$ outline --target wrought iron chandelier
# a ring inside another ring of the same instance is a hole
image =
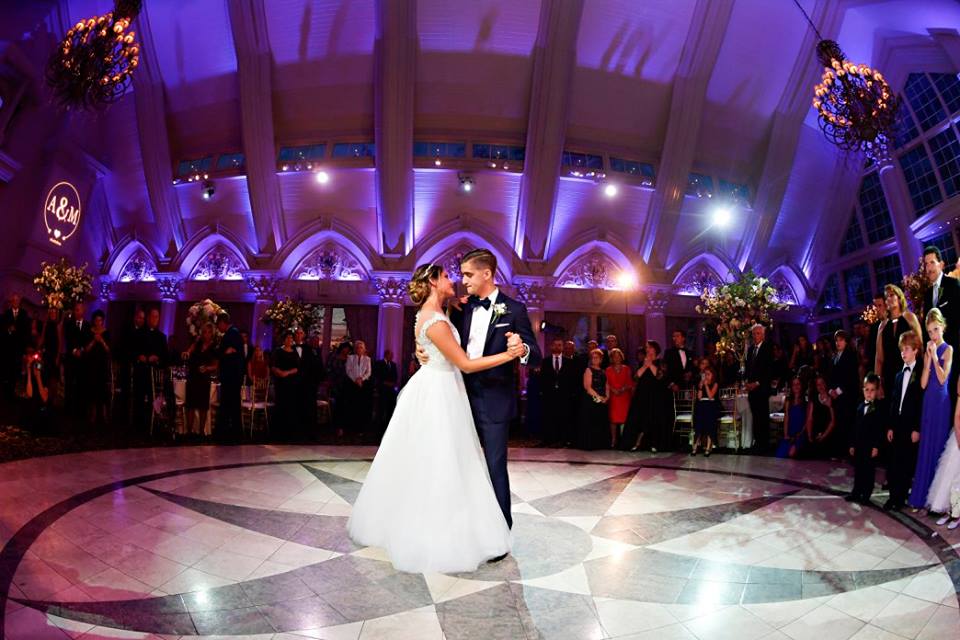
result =
[[[850,62],[835,41],[824,39],[798,1],[793,0],[818,37],[817,56],[824,68],[820,83],[815,86],[813,106],[818,112],[818,123],[827,139],[841,149],[851,152],[863,152],[877,160],[887,155],[894,136],[899,102],[880,72],[865,65]]]
[[[114,11],[79,22],[70,29],[49,60],[46,71],[46,78],[58,101],[67,109],[101,107],[111,104],[123,96],[131,81],[133,73],[139,63],[139,45],[135,40],[135,34],[129,27],[140,11],[143,0],[115,0]]]

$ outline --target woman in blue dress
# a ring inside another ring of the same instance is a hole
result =
[[[799,377],[794,377],[790,384],[790,392],[786,400],[784,410],[784,434],[776,453],[777,458],[795,458],[805,442],[809,424],[813,417],[813,405],[808,401],[804,384]]]
[[[948,383],[952,362],[952,347],[943,341],[946,320],[938,308],[932,308],[925,318],[929,339],[924,356],[924,367],[920,383],[924,390],[919,448],[916,470],[908,502],[915,511],[924,508],[928,492],[936,470],[939,459],[944,450],[952,424]]]

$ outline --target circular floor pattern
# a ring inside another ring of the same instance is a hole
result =
[[[839,465],[716,455],[708,460],[679,457],[541,450],[512,450],[510,467],[515,519],[513,553],[506,560],[458,575],[398,573],[380,549],[356,547],[346,536],[345,525],[374,449],[327,447],[202,447],[91,453],[3,465],[0,568],[0,639],[133,637],[374,638],[729,638],[960,638],[960,564],[953,540],[936,536],[923,522],[845,503],[838,497],[849,484],[848,469]]]

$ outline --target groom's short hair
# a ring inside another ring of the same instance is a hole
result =
[[[496,256],[489,250],[484,248],[480,248],[471,251],[463,255],[461,259],[461,265],[473,262],[482,268],[489,268],[494,276],[497,269],[497,261]]]

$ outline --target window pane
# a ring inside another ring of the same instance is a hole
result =
[[[333,149],[332,157],[336,158],[357,157],[375,157],[375,145],[372,143],[335,143]]]
[[[931,138],[929,142],[934,161],[936,162],[947,197],[951,197],[960,190],[960,141],[957,137],[956,132],[952,127],[948,127],[945,131]]]
[[[956,74],[930,74],[934,82],[950,113],[960,110],[960,77]]]
[[[888,284],[895,284],[900,286],[903,276],[899,257],[896,253],[888,256],[874,260],[873,265],[878,289]]]
[[[899,149],[911,141],[918,136],[918,132],[912,116],[907,105],[906,105],[901,97],[901,105],[897,112],[895,127],[895,138],[894,140],[895,148]]]
[[[223,154],[218,158],[216,166],[217,171],[236,170],[242,170],[245,165],[245,157],[243,153],[238,153],[234,154]]]
[[[686,193],[688,195],[699,197],[712,197],[714,192],[712,177],[703,174],[695,173],[690,173],[688,177],[688,183]]]
[[[904,94],[911,106],[920,124],[924,131],[928,130],[935,125],[945,119],[946,115],[942,108],[938,97],[933,85],[924,73],[914,73],[909,76],[904,89]]]
[[[924,145],[920,145],[900,157],[900,161],[908,187],[917,217],[921,216],[942,200],[941,194],[933,168]]]
[[[817,305],[818,312],[823,313],[827,313],[840,310],[841,306],[839,282],[838,274],[834,273],[829,276],[826,281]]]
[[[843,239],[840,251],[840,255],[845,255],[858,250],[864,247],[864,243],[860,226],[855,209],[851,215],[851,220]]]
[[[893,226],[887,204],[880,182],[879,176],[875,173],[870,173],[864,177],[860,189],[859,200],[869,243],[871,244],[893,238]]]
[[[870,302],[872,296],[871,292],[870,275],[868,267],[864,264],[843,271],[843,275],[847,296],[847,306],[853,306],[864,305]]]

